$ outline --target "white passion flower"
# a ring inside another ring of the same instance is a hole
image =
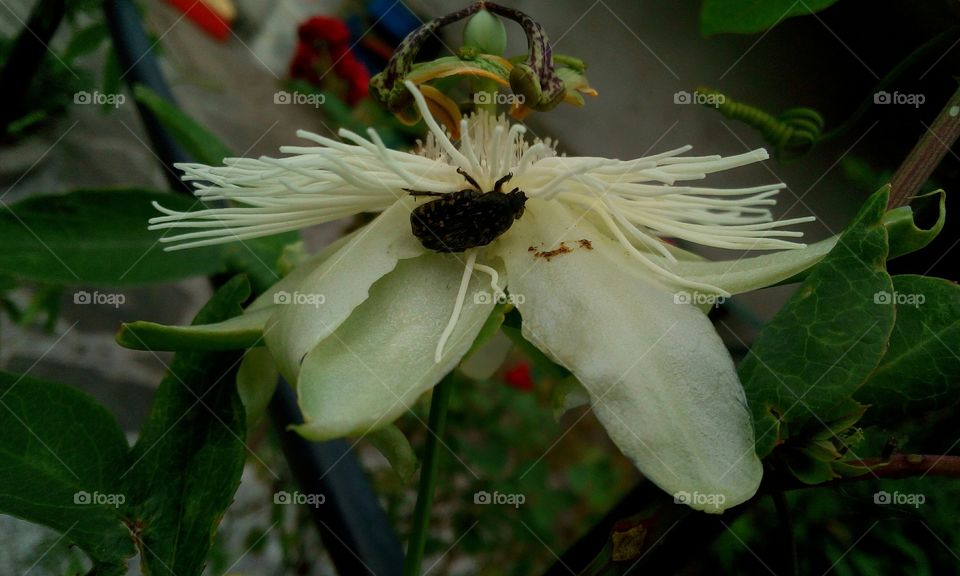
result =
[[[226,158],[224,166],[180,165],[202,201],[229,201],[233,206],[180,213],[157,206],[164,214],[150,220],[150,229],[175,229],[180,233],[163,238],[175,250],[280,233],[365,212],[379,213],[375,220],[301,264],[235,319],[215,325],[181,329],[206,336],[260,334],[282,374],[295,385],[305,421],[298,432],[314,440],[366,433],[391,423],[462,360],[495,306],[508,291],[522,315],[522,334],[551,359],[573,372],[589,394],[593,411],[618,447],[647,477],[668,492],[714,495],[688,502],[695,508],[717,513],[753,496],[762,477],[750,415],[732,360],[699,303],[711,295],[723,296],[776,283],[813,264],[830,246],[710,263],[663,242],[665,236],[709,246],[743,251],[804,247],[785,239],[801,235],[781,228],[810,218],[773,222],[769,209],[783,184],[727,189],[687,185],[710,174],[765,160],[764,149],[733,156],[682,156],[690,146],[634,160],[560,156],[551,140],[527,140],[524,126],[480,112],[462,120],[458,144],[436,123],[416,86],[407,82],[430,133],[414,153],[387,149],[373,128],[366,137],[341,129],[339,141],[302,131],[297,135],[315,145],[281,147],[286,158]],[[411,230],[413,209],[470,187],[467,174],[485,191],[509,174],[502,193],[518,189],[526,196],[525,209],[506,231],[490,243],[457,253],[429,251]],[[440,198],[410,193],[427,190]]]

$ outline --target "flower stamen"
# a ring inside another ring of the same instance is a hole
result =
[[[447,341],[452,334],[459,319],[462,309],[475,264],[477,255],[475,250],[471,250],[467,252],[467,260],[453,311],[447,325],[440,336],[435,353],[435,362],[438,363],[442,360],[443,351]]]
[[[505,290],[499,285],[499,273],[492,267],[477,263],[476,263],[474,267],[476,271],[485,273],[489,275],[491,279],[490,285],[496,299],[499,300],[504,299],[506,296]]]

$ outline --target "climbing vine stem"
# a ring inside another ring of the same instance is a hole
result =
[[[887,207],[891,209],[908,204],[910,200],[919,190],[922,185],[931,175],[960,135],[960,86],[952,96],[931,125],[925,128],[925,132],[911,152],[893,175],[891,181],[891,191]]]

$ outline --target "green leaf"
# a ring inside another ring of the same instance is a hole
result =
[[[133,89],[135,99],[149,109],[174,139],[180,145],[198,162],[211,165],[222,165],[224,158],[235,156],[233,152],[218,138],[172,104],[168,102],[146,86],[138,84]]]
[[[833,4],[838,0],[807,0],[801,3],[794,0],[704,0],[700,16],[701,33],[706,36],[721,33],[735,33],[748,34],[761,32],[779,23],[786,18],[810,14],[824,10]]]
[[[156,201],[174,210],[187,210],[196,203],[190,198],[141,189],[106,189],[102,190],[80,190],[57,196],[31,197],[10,205],[0,204],[0,273],[24,280],[72,285],[85,284],[122,286],[174,281],[193,276],[219,272],[225,268],[226,249],[221,246],[197,248],[187,255],[163,252],[160,242],[161,232],[147,230],[147,220],[158,214],[151,202]]]
[[[882,222],[888,193],[886,186],[869,198],[852,224],[841,236],[835,248],[814,268],[798,291],[759,336],[738,371],[753,413],[758,455],[764,457],[776,446],[808,425],[816,426],[843,416],[856,407],[851,396],[875,368],[883,355],[894,321],[894,306],[874,303],[875,294],[892,291],[892,281],[886,272],[887,236]]]
[[[128,472],[125,478],[131,522],[139,528],[138,537],[142,565],[149,574],[200,574],[217,527],[238,486],[245,459],[245,414],[234,383],[234,376],[242,354],[238,352],[182,352],[177,354],[155,397],[151,412],[128,459]],[[193,321],[198,324],[218,322],[240,313],[240,305],[250,296],[249,282],[239,275],[221,287]]]
[[[960,312],[960,286],[944,279],[910,275],[893,277],[893,291],[881,296],[892,301],[896,307],[896,321],[890,339],[889,348],[871,377],[856,394],[858,400],[871,405],[866,417],[873,421],[891,421],[927,410],[947,408],[956,404],[960,398]]]
[[[88,396],[68,386],[8,373],[0,373],[0,512],[18,517],[53,528],[87,552],[95,562],[121,566],[135,552],[129,532],[121,519],[120,505],[131,497],[119,488],[127,446],[124,436],[112,414]]]
[[[884,217],[884,223],[888,231],[890,251],[888,259],[892,259],[924,248],[938,235],[944,226],[946,217],[945,201],[946,195],[942,189],[928,194],[916,197],[911,205],[899,207],[889,211]],[[930,222],[928,228],[916,222],[918,218],[926,222]]]
[[[109,32],[105,23],[101,21],[98,21],[76,32],[70,40],[63,54],[63,61],[70,62],[79,57],[90,53],[96,50],[109,36]]]
[[[792,453],[785,455],[785,463],[790,472],[798,479],[807,484],[813,485],[823,483],[832,480],[836,477],[830,462],[818,458],[812,457],[800,451],[796,453]]]

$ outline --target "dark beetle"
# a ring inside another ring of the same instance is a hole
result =
[[[410,217],[412,231],[425,248],[439,252],[461,252],[474,247],[487,245],[508,230],[514,222],[522,216],[527,198],[517,187],[508,193],[502,193],[502,186],[512,178],[512,174],[508,174],[497,181],[492,191],[485,192],[470,175],[458,168],[458,172],[475,188],[448,193],[406,190],[413,196],[430,196],[438,198],[415,208]]]

